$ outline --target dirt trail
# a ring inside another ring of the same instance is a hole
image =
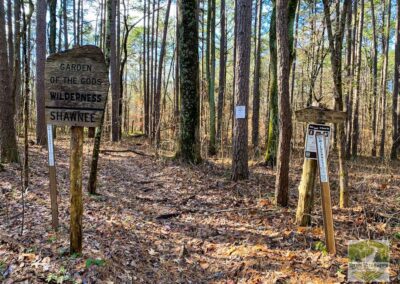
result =
[[[399,172],[397,164],[387,167],[378,165],[371,170],[365,169],[366,163],[359,167],[352,164],[352,208],[343,210],[334,207],[335,227],[337,231],[338,256],[330,257],[315,249],[315,244],[323,240],[319,193],[317,188],[313,224],[313,228],[297,228],[294,224],[297,185],[300,174],[301,159],[293,160],[291,199],[289,208],[277,208],[272,203],[274,176],[272,170],[252,165],[250,180],[236,183],[229,180],[229,168],[215,161],[209,161],[197,166],[188,166],[166,159],[159,159],[127,152],[102,153],[100,159],[98,196],[89,196],[84,188],[84,251],[82,256],[70,256],[66,254],[69,244],[68,139],[56,142],[57,172],[61,200],[60,207],[61,230],[57,235],[51,230],[46,158],[46,151],[34,145],[31,150],[31,186],[26,196],[26,209],[24,234],[20,236],[21,217],[17,216],[21,209],[19,182],[19,170],[17,166],[6,166],[6,171],[0,174],[0,186],[2,190],[0,214],[2,221],[0,227],[0,268],[4,283],[25,279],[30,283],[43,282],[51,275],[64,275],[86,283],[113,281],[119,283],[243,283],[251,282],[278,283],[287,279],[298,284],[312,279],[315,283],[330,283],[343,280],[347,269],[347,240],[365,238],[369,230],[374,238],[390,237],[394,232],[393,224],[384,225],[384,216],[392,213],[400,205]],[[144,152],[149,150],[141,142],[123,142],[113,150],[132,148]],[[85,145],[84,186],[88,173],[90,145]],[[105,265],[85,267],[88,259],[105,259]],[[337,180],[332,176],[333,204],[337,204]],[[399,260],[399,243],[395,242],[391,257],[394,262]],[[392,265],[393,273],[398,273],[398,266]],[[383,183],[387,183],[384,190],[380,189]],[[333,163],[331,172],[336,172]],[[105,144],[104,149],[113,147]]]

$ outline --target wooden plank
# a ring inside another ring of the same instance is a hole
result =
[[[347,117],[347,113],[345,112],[332,110],[323,108],[315,107],[310,107],[295,111],[295,116],[297,121],[304,122],[327,123],[341,123],[345,121]]]
[[[324,135],[318,134],[316,136],[317,153],[318,157],[317,161],[318,161],[319,172],[321,188],[321,198],[323,215],[324,227],[325,236],[327,249],[330,254],[336,254],[336,250],[334,233],[333,218],[332,211],[330,190],[328,170],[326,150],[325,147]]]
[[[102,51],[98,47],[89,45],[76,48],[63,52],[50,55],[46,60],[45,73],[45,96],[46,118],[47,123],[54,125],[59,125],[92,127],[96,127],[100,125],[101,117],[104,110],[109,87],[108,71]],[[83,114],[80,116],[75,114]]]
[[[71,203],[70,210],[70,253],[82,253],[82,218],[83,212],[82,189],[82,171],[83,149],[83,127],[76,127],[72,126],[71,129],[70,160],[70,199]]]
[[[102,110],[82,109],[65,109],[47,108],[45,111],[48,122],[53,125],[64,126],[76,126],[91,127],[98,124],[101,118]]]

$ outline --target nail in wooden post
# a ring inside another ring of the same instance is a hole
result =
[[[325,144],[325,139],[324,135],[320,133],[316,133],[315,137],[316,137],[317,158],[318,162],[320,179],[321,189],[321,195],[323,215],[324,227],[326,243],[329,254],[336,254],[336,250],[334,232],[333,219],[331,203],[330,189],[328,173],[327,154]]]
[[[58,197],[57,188],[56,172],[55,163],[54,147],[53,132],[53,128],[51,124],[47,124],[47,130],[48,152],[49,173],[50,181],[50,197],[51,201],[52,221],[52,227],[56,232],[58,229],[59,224],[58,213],[58,208],[57,195]]]
[[[82,171],[83,149],[83,127],[71,126],[70,163],[70,198],[71,202],[70,213],[70,253],[82,253],[82,217],[83,213],[82,190]]]

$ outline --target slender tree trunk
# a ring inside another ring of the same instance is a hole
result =
[[[220,47],[219,70],[219,80],[218,101],[218,105],[217,110],[218,108],[217,121],[217,141],[218,145],[221,145],[222,137],[222,126],[224,105],[226,82],[226,30],[225,25],[226,21],[225,8],[225,0],[221,0],[220,13]]]
[[[144,0],[143,3],[143,24],[144,22],[143,29],[143,57],[142,55],[143,61],[143,69],[142,67],[143,73],[143,111],[144,109],[143,118],[143,132],[146,133],[146,128],[148,116],[146,115],[148,111],[147,109],[148,103],[147,83],[148,85],[147,76],[147,36],[146,38],[147,30],[146,24],[147,14],[147,9],[146,5],[148,0]]]
[[[209,102],[209,116],[210,137],[208,151],[209,155],[216,155],[216,145],[215,134],[216,130],[215,117],[215,25],[216,27],[215,21],[216,11],[215,4],[215,0],[208,0],[208,8],[207,31],[207,69],[208,94]]]
[[[50,54],[52,54],[56,52],[56,40],[57,24],[57,20],[56,22],[57,16],[57,0],[48,0],[49,11],[50,17],[50,22],[49,27],[50,25],[49,38],[49,50]]]
[[[347,86],[345,97],[347,115],[346,122],[347,129],[346,138],[346,159],[350,159],[351,152],[350,141],[352,116],[351,115],[352,111],[351,100],[352,93],[353,71],[352,65],[353,45],[353,29],[355,28],[352,23],[352,5],[348,5],[347,21],[346,44],[346,62],[345,71],[346,69],[347,82],[346,86]],[[336,125],[334,129],[337,129]]]
[[[290,69],[292,61],[293,39],[293,22],[297,6],[297,0],[276,0],[276,18],[277,52],[277,72],[278,82],[277,86],[278,92],[278,97],[279,137],[279,142],[277,156],[277,170],[275,186],[275,202],[283,207],[288,205],[289,187],[289,178],[290,146],[292,134],[292,128],[289,86],[290,80]]]
[[[278,135],[277,124],[278,126],[278,109],[277,86],[277,61],[276,38],[276,4],[273,0],[273,8],[271,16],[270,25],[269,37],[270,53],[270,78],[269,101],[269,115],[268,128],[267,147],[265,157],[265,161],[267,165],[275,166],[276,160],[276,150]]]
[[[63,24],[64,42],[64,48],[66,51],[69,47],[68,38],[68,23],[67,6],[67,0],[62,0],[63,2],[63,20],[64,26]],[[101,12],[102,14],[102,10],[101,8]]]
[[[0,0],[0,87],[0,130],[1,162],[18,162],[19,160],[18,152],[14,119],[15,113],[14,102],[11,93],[8,62],[8,52],[6,36],[5,21],[6,18],[3,0]]]
[[[377,90],[378,68],[378,48],[376,30],[376,23],[375,16],[374,1],[372,0],[370,1],[371,5],[372,22],[373,38],[373,48],[372,69],[373,91],[373,95],[372,118],[372,146],[371,155],[376,156],[377,133],[377,105],[378,97]]]
[[[7,25],[8,53],[8,57],[9,63],[8,61],[9,70],[9,74],[10,82],[12,82],[13,78],[13,74],[14,54],[13,35],[12,14],[12,5],[11,0],[7,0]],[[13,94],[13,88],[11,85],[11,91]]]
[[[232,179],[236,181],[237,180],[247,179],[249,175],[248,164],[248,110],[250,59],[251,37],[251,22],[252,0],[237,0],[237,6],[241,8],[236,10],[237,28],[237,38],[236,45],[237,57],[235,63],[236,76],[235,99],[235,112],[238,107],[244,107],[245,113],[243,118],[237,118],[235,113],[234,117],[233,152],[232,163]]]
[[[338,6],[336,10],[337,16],[336,30],[334,36],[332,25],[330,10],[330,5],[328,0],[323,0],[324,14],[328,35],[329,45],[331,57],[331,64],[334,86],[334,97],[337,110],[343,111],[342,71],[342,62],[341,56],[343,44],[343,39],[348,7],[351,3],[351,0],[344,0],[342,12],[337,11],[341,9]],[[337,125],[337,136],[339,141],[338,145],[339,159],[339,176],[340,198],[340,208],[349,207],[348,179],[346,162],[345,158],[346,140],[344,125],[345,124],[341,123]],[[336,5],[340,5],[339,1]]]
[[[100,146],[102,134],[104,126],[105,117],[107,116],[107,111],[108,97],[107,95],[105,105],[106,105],[106,109],[103,113],[101,120],[100,126],[96,128],[93,150],[90,172],[87,189],[90,194],[97,194],[97,179],[98,165],[98,161],[100,150]],[[106,22],[105,29],[106,33],[105,40],[105,61],[108,68],[110,69],[110,57],[111,51],[110,53],[111,45],[111,13],[112,1],[116,0],[106,0],[107,17],[108,17]]]
[[[39,145],[45,145],[47,142],[45,115],[44,80],[44,76],[46,55],[46,12],[47,8],[45,0],[38,0],[37,3],[36,22],[37,20],[36,29],[36,105],[37,111],[36,134],[36,140]]]
[[[199,69],[198,46],[198,12],[197,1],[193,0],[181,0],[179,4],[179,52],[180,92],[181,96],[180,105],[180,129],[179,150],[176,155],[185,162],[196,163],[201,160],[200,152],[199,121]]]
[[[29,146],[28,142],[29,138],[28,136],[29,122],[29,118],[30,84],[30,65],[28,51],[28,43],[30,39],[29,37],[30,33],[27,29],[30,29],[30,21],[33,11],[33,4],[30,0],[30,8],[31,10],[29,14],[25,14],[25,5],[23,8],[23,21],[22,44],[23,48],[24,70],[24,109],[23,113],[24,119],[24,154],[23,177],[23,190],[27,190],[29,183]]]
[[[179,8],[177,4],[176,7],[176,35],[175,42],[176,46],[175,53],[175,82],[174,103],[174,121],[177,126],[179,122],[179,94],[180,96],[179,89],[179,37]],[[174,127],[174,137],[179,137],[179,127],[175,126]],[[177,141],[177,139],[174,140]],[[178,144],[177,142],[176,145]]]
[[[162,72],[165,53],[166,47],[166,41],[168,28],[169,12],[170,12],[171,0],[168,0],[167,8],[165,16],[163,36],[161,46],[159,61],[158,67],[157,84],[154,103],[155,107],[155,129],[156,133],[155,137],[156,141],[156,145],[158,146],[160,142],[160,127],[161,123],[160,110],[161,90],[162,84]]]
[[[352,132],[352,140],[351,138],[352,146],[352,156],[356,158],[358,154],[359,132],[359,106],[361,87],[361,72],[362,50],[363,33],[364,19],[364,0],[361,0],[360,15],[358,30],[358,40],[357,38],[358,44],[357,58],[356,73],[356,87],[354,101],[354,108]]]
[[[382,115],[381,141],[380,142],[380,158],[384,159],[385,151],[386,126],[386,119],[387,97],[386,99],[387,91],[387,82],[388,60],[389,42],[390,36],[390,32],[391,10],[391,0],[388,0],[387,11],[387,18],[385,34],[384,39],[384,59],[382,75],[382,99],[381,103]]]
[[[117,48],[116,25],[116,18],[117,0],[111,0],[111,7],[110,28],[111,32],[110,37],[110,73],[111,83],[112,105],[112,136],[111,138],[113,142],[119,141],[119,107],[120,95],[118,91],[118,81],[119,75],[118,77],[117,60],[118,60],[117,55]]]
[[[263,4],[262,0],[258,0],[258,4],[256,30],[254,31],[256,35],[255,47],[255,59],[254,68],[253,91],[253,102],[252,125],[252,145],[254,150],[257,155],[258,153],[259,127],[259,120],[260,98],[260,80],[261,58],[261,44],[262,10],[262,4]]]
[[[14,110],[19,104],[20,98],[21,91],[20,93],[21,70],[20,64],[21,62],[20,46],[21,38],[21,27],[20,23],[21,17],[21,0],[14,0],[14,38],[13,42],[14,46],[14,60],[13,64],[12,89],[12,97],[14,104]],[[18,110],[16,110],[17,116],[18,117]]]
[[[400,109],[398,101],[399,97],[399,80],[400,80],[399,76],[400,70],[400,1],[398,0],[397,3],[397,24],[395,34],[396,34],[395,53],[394,79],[393,89],[392,104],[392,123],[393,131],[392,138],[391,159],[393,160],[397,159],[398,149],[400,145],[400,130],[399,125],[400,113]]]
[[[300,13],[299,13],[301,1],[299,0],[297,6],[296,20],[295,33],[293,48],[293,54],[292,73],[291,83],[290,96],[290,100],[292,107],[293,105],[294,101],[294,97],[295,77],[296,70],[297,52],[297,46],[298,36],[299,16]]]

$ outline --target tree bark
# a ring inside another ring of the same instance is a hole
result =
[[[223,115],[225,94],[226,80],[226,29],[225,25],[226,21],[225,8],[225,0],[221,0],[220,13],[220,41],[219,76],[218,104],[217,109],[218,109],[217,120],[217,141],[218,145],[221,145],[222,137],[222,129]]]
[[[260,80],[261,58],[261,44],[262,10],[262,4],[263,4],[262,0],[258,0],[257,19],[256,29],[255,31],[256,35],[256,39],[255,46],[256,44],[255,53],[254,73],[253,86],[253,107],[252,112],[253,110],[252,117],[252,145],[254,150],[256,154],[258,154],[259,126],[259,120],[260,98]]]
[[[270,53],[270,78],[269,101],[269,115],[268,128],[267,147],[265,155],[265,163],[268,165],[274,166],[276,162],[276,150],[278,135],[278,129],[277,131],[278,123],[278,109],[277,86],[277,61],[276,38],[276,4],[273,0],[273,8],[271,16],[270,25],[269,37]]]
[[[341,56],[343,44],[343,39],[346,19],[348,11],[348,6],[351,2],[351,0],[344,0],[342,11],[340,13],[340,7],[337,5],[337,21],[335,34],[333,33],[330,9],[330,5],[328,0],[323,0],[324,12],[324,16],[328,33],[328,37],[331,59],[331,65],[333,77],[334,89],[334,94],[336,109],[343,112],[342,70],[342,60]],[[338,145],[339,159],[339,176],[340,198],[340,208],[348,207],[349,205],[348,180],[347,167],[345,159],[346,139],[344,125],[343,123],[337,125],[337,136],[339,141]],[[340,6],[340,1],[336,4]]]
[[[67,6],[67,0],[63,0],[63,20],[64,26],[63,24],[64,42],[64,48],[66,51],[69,47],[68,38],[68,23]]]
[[[161,123],[160,110],[161,92],[162,82],[162,73],[165,53],[166,47],[166,42],[168,27],[169,16],[170,12],[171,0],[168,0],[167,8],[165,16],[164,25],[163,36],[162,40],[158,67],[157,84],[154,102],[155,112],[155,137],[156,145],[158,146],[160,142],[160,127]]]
[[[278,103],[279,131],[279,142],[277,156],[277,170],[275,186],[275,203],[282,206],[288,206],[289,178],[290,145],[292,134],[291,108],[290,103],[290,90],[289,86],[290,80],[291,54],[293,42],[293,19],[291,22],[290,18],[293,18],[297,7],[297,1],[283,0],[276,0],[276,24],[277,46],[277,51]],[[290,35],[292,38],[292,42],[290,42]]]
[[[37,18],[36,31],[36,105],[37,111],[36,134],[36,140],[39,145],[46,145],[47,141],[46,131],[45,112],[45,102],[44,93],[45,95],[44,77],[46,54],[46,11],[47,9],[45,0],[38,0],[37,5],[36,20]]]
[[[119,129],[119,112],[120,94],[118,90],[119,88],[118,80],[119,76],[117,66],[117,43],[118,45],[116,34],[116,18],[117,0],[111,0],[110,19],[110,72],[111,83],[112,111],[112,133],[111,138],[114,143],[120,140]]]
[[[390,33],[391,11],[391,0],[388,0],[387,9],[387,17],[386,28],[384,38],[384,60],[382,74],[382,84],[381,88],[382,98],[381,104],[382,114],[382,124],[381,133],[380,150],[379,154],[381,159],[383,159],[385,154],[385,150],[386,128],[386,120],[387,98],[386,99],[387,91],[387,84],[388,58],[389,45]]]
[[[5,24],[6,17],[3,0],[0,0],[0,130],[1,162],[19,162],[17,141],[16,140],[16,134],[14,118],[15,114],[15,103],[12,97],[10,79],[10,70],[8,64],[8,53]]]
[[[233,153],[232,162],[232,180],[236,181],[238,180],[247,179],[249,175],[248,162],[248,104],[250,61],[251,37],[251,22],[252,0],[237,0],[237,6],[236,15],[237,23],[236,55],[235,68],[236,72],[235,103],[235,112],[238,106],[244,107],[245,111],[245,118],[238,118],[234,115]]]
[[[377,92],[378,66],[378,48],[376,30],[376,22],[375,15],[374,0],[370,0],[371,5],[372,23],[373,38],[372,71],[373,96],[372,117],[372,144],[371,155],[376,157],[377,134],[377,106],[378,96]]]
[[[179,3],[179,48],[180,59],[179,57],[180,91],[181,96],[180,105],[180,128],[179,149],[177,153],[177,157],[186,162],[193,163],[197,163],[201,161],[200,150],[199,127],[199,69],[198,46],[198,17],[197,0],[181,0]]]
[[[351,137],[352,155],[353,157],[357,157],[358,153],[359,133],[359,110],[361,86],[361,71],[362,49],[363,34],[364,18],[364,0],[361,0],[360,12],[360,16],[358,28],[358,40],[357,38],[358,44],[357,56],[356,75],[356,87],[354,101],[353,115],[352,138]]]
[[[52,54],[56,52],[56,39],[57,25],[56,27],[57,21],[56,23],[57,15],[57,11],[56,13],[57,5],[57,0],[48,0],[49,10],[50,20],[49,27],[50,25],[49,38],[49,50],[50,54]]]
[[[303,170],[300,184],[298,189],[299,195],[298,204],[296,214],[296,224],[300,226],[307,226],[311,225],[311,214],[312,212],[314,195],[315,179],[317,171],[317,160],[305,159],[303,166]]]
[[[400,55],[400,1],[397,1],[397,25],[395,33],[396,35],[395,51],[394,82],[393,86],[392,107],[392,126],[393,130],[392,139],[392,146],[390,155],[392,160],[397,160],[398,149],[400,145],[400,130],[399,126],[400,113],[400,109],[398,101],[399,97],[399,91]]]

